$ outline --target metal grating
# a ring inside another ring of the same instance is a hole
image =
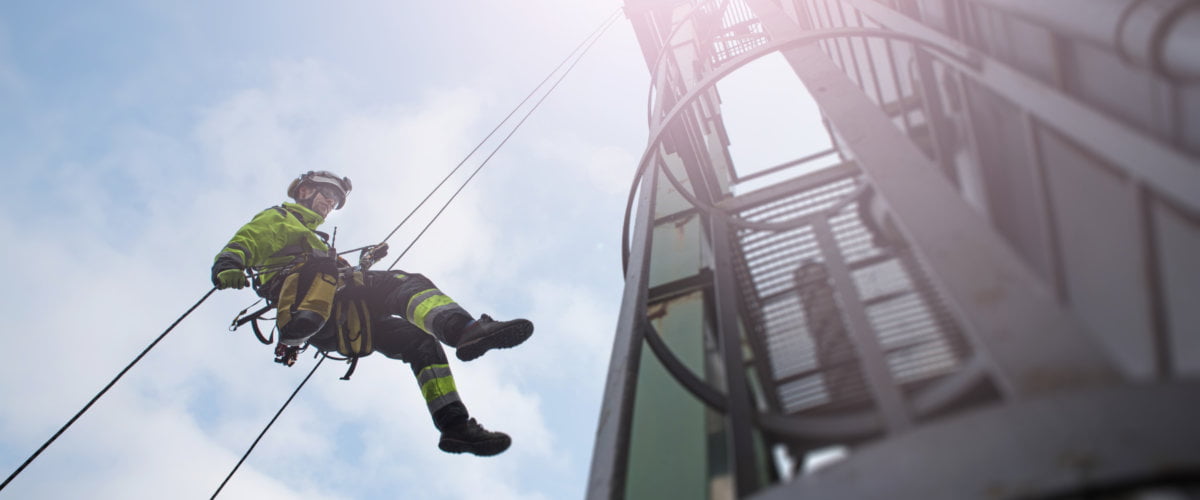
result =
[[[839,253],[851,271],[857,297],[838,297],[830,283],[812,225],[805,225],[789,230],[776,232],[742,228],[734,237],[740,261],[736,267],[754,331],[759,335],[772,379],[766,383],[774,398],[773,404],[784,414],[860,410],[874,406],[855,347],[850,341],[844,316],[846,307],[861,307],[880,346],[893,379],[904,389],[953,373],[969,355],[961,331],[914,258],[905,249],[882,245],[861,219],[853,201],[828,219]],[[860,180],[845,178],[824,184],[812,186],[741,211],[740,216],[753,222],[778,222],[823,213],[848,196],[854,196]]]
[[[724,61],[750,51],[767,42],[768,38],[761,24],[742,0],[725,0],[718,2],[708,1],[699,6],[701,18],[712,32],[709,37],[713,41],[711,61],[715,66]]]

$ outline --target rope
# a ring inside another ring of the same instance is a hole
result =
[[[395,226],[381,242],[386,242],[468,161],[512,116],[533,97],[538,90],[553,76],[588,39],[595,35],[595,29],[585,40],[578,45],[536,86],[465,156],[402,220],[399,224]]]
[[[558,86],[591,48],[616,21],[621,10],[619,7],[595,30],[568,55],[546,78],[542,83],[538,85],[539,88],[564,64],[573,57],[575,58],[567,67],[566,69],[540,98],[533,105],[507,134],[501,141],[475,169],[442,206],[431,219],[413,239],[409,244],[396,258],[388,268],[389,271],[394,268],[405,254],[409,251],[448,207],[453,201],[492,158],[507,142],[525,122],[540,106],[545,100]],[[522,101],[504,120],[508,120],[525,101]],[[477,151],[480,146],[476,146]],[[473,154],[476,150],[471,150]],[[581,45],[583,47],[580,52]],[[434,193],[430,192],[430,196]],[[529,94],[532,96],[533,92]],[[466,158],[462,161],[465,162]],[[462,162],[458,165],[461,166]],[[437,186],[440,187],[441,183]]]
[[[616,21],[622,8],[618,8],[569,53],[540,83],[497,124],[392,230],[380,243],[386,242],[486,143],[507,122],[565,65],[567,66],[554,82],[513,127],[500,142],[463,182],[432,218],[412,240],[387,269],[392,270],[400,260],[417,242],[470,182],[506,143],[532,114],[558,86],[591,48]],[[321,364],[329,356],[323,356],[304,379],[250,446],[214,493],[212,499],[216,497],[244,462],[262,438]],[[341,253],[345,253],[369,247],[363,247]]]
[[[256,446],[302,388],[308,381],[326,358],[322,356],[307,375],[296,388],[279,409],[266,426],[259,434],[237,463],[222,482],[210,498],[214,500],[239,468],[245,461]]]
[[[185,318],[218,289],[214,287],[178,318],[152,342],[131,362],[81,409],[8,477],[0,486],[0,491],[3,489],[77,420],[119,380],[154,347]]]
[[[388,269],[392,269],[433,224],[466,186],[507,142],[532,114],[558,86],[591,48],[615,22],[621,9],[619,7],[565,57],[562,61],[475,146],[383,240],[384,243],[393,236],[467,161],[545,85],[570,60],[566,69],[534,104],[453,194],[391,265]],[[134,366],[170,332],[214,293],[218,288],[212,287],[155,339],[69,420],[0,484],[0,492],[86,412]],[[324,361],[322,357],[275,414],[213,494],[214,500],[270,428]]]

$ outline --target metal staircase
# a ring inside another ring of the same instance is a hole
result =
[[[1186,0],[625,0],[650,71],[649,141],[630,194],[624,243],[626,283],[590,475],[589,498],[1200,498],[1200,130],[1200,4]],[[757,172],[734,162],[716,83],[758,58],[780,53],[820,108],[830,148]],[[814,467],[831,449],[843,457],[832,466]]]

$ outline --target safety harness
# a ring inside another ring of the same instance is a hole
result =
[[[296,259],[275,271],[275,275],[265,282],[261,278],[263,271],[254,276],[253,288],[262,298],[238,313],[231,323],[229,330],[233,331],[249,322],[258,341],[266,345],[275,344],[274,361],[289,367],[295,364],[298,357],[310,344],[306,341],[300,346],[283,344],[282,338],[276,343],[275,331],[285,328],[292,315],[301,310],[314,312],[333,324],[339,357],[324,351],[319,353],[332,359],[346,361],[351,365],[341,380],[348,380],[355,370],[359,359],[373,352],[370,310],[365,297],[365,272],[377,259],[374,246],[362,247],[359,266],[351,267],[348,262],[338,256],[327,234],[313,230],[329,247],[329,251],[318,255],[307,249],[284,247],[277,255],[293,254]],[[258,322],[271,309],[279,310],[270,336],[264,336]],[[282,206],[271,207],[286,217],[288,213],[303,223],[303,216]],[[247,312],[264,299],[267,304],[252,312]]]

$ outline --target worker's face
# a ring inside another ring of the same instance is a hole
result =
[[[316,188],[310,187],[305,187],[300,189],[299,198],[306,201],[306,205],[314,211],[325,217],[338,205],[340,199],[336,190],[330,187],[321,186]]]

